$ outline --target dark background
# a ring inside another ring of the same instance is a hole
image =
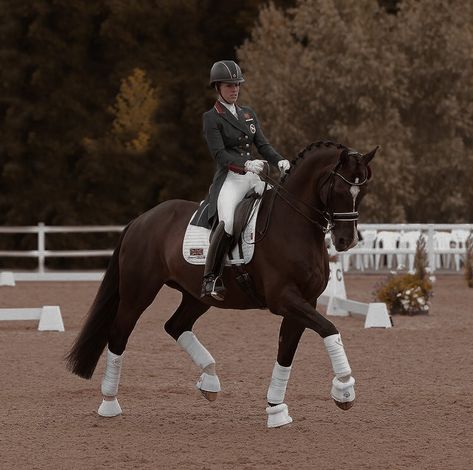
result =
[[[327,138],[350,145],[365,153],[378,144],[383,148],[373,166],[375,179],[362,212],[362,222],[470,222],[473,216],[472,157],[473,124],[471,3],[458,0],[343,0],[282,0],[271,2],[252,0],[225,2],[217,0],[142,0],[134,3],[121,0],[30,0],[24,1],[0,0],[2,15],[0,27],[1,88],[0,93],[0,225],[66,225],[123,224],[162,201],[173,198],[202,200],[212,179],[214,165],[202,137],[201,116],[216,98],[213,90],[208,87],[208,72],[214,60],[238,59],[248,81],[242,89],[241,103],[254,107],[272,144],[290,160],[310,142]],[[35,243],[33,236],[1,237],[0,249],[24,249]],[[72,245],[59,236],[49,241],[51,249]],[[99,243],[100,237],[93,236],[83,243],[77,235],[78,246]]]

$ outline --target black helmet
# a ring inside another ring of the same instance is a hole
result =
[[[245,81],[242,74],[240,67],[233,61],[227,60],[219,61],[213,64],[210,73],[210,80],[209,84],[212,85],[217,82],[234,83],[242,83]]]

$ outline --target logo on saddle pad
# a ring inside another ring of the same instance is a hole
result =
[[[189,251],[189,257],[194,258],[204,259],[204,252],[203,248],[190,248]]]

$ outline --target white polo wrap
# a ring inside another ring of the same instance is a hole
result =
[[[345,353],[343,345],[340,334],[335,334],[324,338],[324,341],[326,349],[331,361],[333,370],[337,378],[348,376],[351,375],[351,369],[349,365],[347,357]]]
[[[123,355],[117,355],[113,353],[108,349],[107,350],[106,367],[101,387],[102,394],[109,397],[113,397],[117,395],[123,359]]]
[[[211,375],[204,372],[200,377],[196,384],[196,387],[201,390],[211,392],[221,392],[221,386],[217,375]]]
[[[284,367],[280,365],[276,362],[273,369],[272,376],[269,388],[268,387],[267,398],[268,403],[275,404],[277,405],[283,403],[285,395],[287,385],[291,371],[291,367]]]
[[[210,365],[215,364],[215,360],[205,347],[201,344],[194,334],[190,331],[186,331],[181,334],[177,340],[177,342],[181,347],[185,351],[189,354],[193,361],[200,369],[204,369]]]

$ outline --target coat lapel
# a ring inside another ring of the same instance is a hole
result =
[[[249,129],[245,122],[245,119],[241,110],[238,106],[236,107],[238,116],[240,118],[236,119],[230,111],[217,100],[214,106],[214,108],[218,114],[233,126],[245,133],[245,134],[250,135]]]

